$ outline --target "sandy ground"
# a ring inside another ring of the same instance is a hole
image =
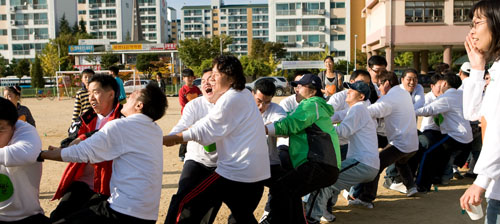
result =
[[[348,223],[352,224],[361,223],[459,223],[483,223],[483,220],[472,222],[466,214],[462,214],[458,200],[467,187],[474,181],[468,178],[461,180],[454,180],[447,186],[439,187],[438,192],[433,192],[408,199],[405,195],[393,191],[385,190],[380,182],[378,192],[379,196],[375,203],[375,209],[349,208],[344,198],[340,197],[334,213],[337,217],[336,223]],[[67,129],[70,123],[73,106],[73,100],[67,99],[51,101],[47,99],[40,100],[32,99],[23,99],[22,104],[29,107],[36,121],[38,131],[41,137],[44,150],[50,145],[59,145],[60,141],[67,135]],[[163,174],[163,182],[159,215],[157,223],[163,223],[172,194],[176,192],[178,179],[181,173],[182,165],[178,158],[178,146],[173,147],[165,147]],[[61,162],[45,161],[40,189],[40,202],[47,215],[56,207],[58,201],[50,201],[58,185],[61,176],[66,164]],[[166,114],[158,123],[166,134],[174,126],[180,117],[180,108],[177,98],[169,98],[169,107]],[[229,210],[224,206],[219,212],[216,223],[226,223]],[[262,214],[264,205],[267,197],[265,192],[260,203],[254,214],[259,219]],[[276,97],[273,102],[279,102],[282,98]],[[485,208],[485,202],[482,207]]]

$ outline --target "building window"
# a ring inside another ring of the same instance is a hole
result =
[[[334,51],[334,57],[345,57],[346,54],[345,51]]]
[[[223,24],[225,23],[221,24],[221,27],[226,27],[227,25],[228,24]]]
[[[4,44],[0,45],[0,50],[8,50],[8,45],[7,44]]]
[[[0,20],[7,20],[7,15],[5,14],[1,14],[0,16]]]
[[[0,36],[4,36],[9,35],[7,33],[7,29],[0,29]]]
[[[86,10],[79,10],[78,13],[80,15],[85,15],[86,14]]]
[[[219,28],[215,27],[214,26],[213,31],[218,31],[218,29]]]
[[[331,41],[334,41],[345,40],[345,35],[343,34],[341,35],[331,35]]]
[[[405,13],[405,23],[430,23],[443,22],[444,1],[406,1],[405,6],[406,6]]]
[[[345,2],[331,2],[330,4],[330,8],[345,8]]]
[[[336,25],[345,25],[345,18],[332,18],[331,20],[331,24]]]
[[[0,3],[0,5],[6,5],[6,0],[1,0]]]
[[[86,2],[86,0],[78,0],[78,4],[85,4]]]
[[[469,18],[469,13],[472,8],[473,4],[477,2],[477,0],[455,0],[454,3],[454,22],[469,22],[471,21]]]

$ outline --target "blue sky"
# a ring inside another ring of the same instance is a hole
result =
[[[176,9],[177,11],[177,19],[180,19],[180,9],[185,5],[208,5],[210,4],[210,0],[167,0],[167,5]],[[249,4],[249,2],[252,4],[257,4],[268,3],[268,1],[266,0],[224,0],[225,5],[226,4]]]

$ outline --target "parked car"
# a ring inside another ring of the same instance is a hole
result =
[[[244,86],[251,91],[252,91],[254,87],[256,82],[262,79],[267,79],[272,80],[276,87],[276,96],[283,96],[290,91],[290,87],[285,77],[279,76],[275,77],[261,77],[250,83],[248,83]]]
[[[147,84],[148,84],[152,81],[150,80],[142,80],[139,79],[135,80],[135,86],[134,84],[134,80],[129,80],[125,81],[124,86],[125,93],[128,94],[132,93],[135,90],[145,88]]]

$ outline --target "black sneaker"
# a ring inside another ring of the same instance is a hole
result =
[[[477,174],[467,172],[467,173],[464,174],[464,177],[471,178],[475,179],[477,176]]]
[[[459,172],[454,172],[453,175],[454,178],[458,180],[464,179],[464,175],[463,177]]]

